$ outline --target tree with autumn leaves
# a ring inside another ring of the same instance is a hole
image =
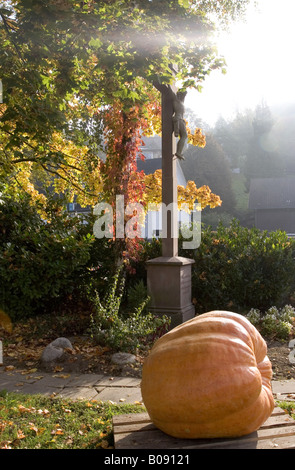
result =
[[[16,199],[24,192],[30,193],[33,201],[45,202],[44,187],[51,187],[57,193],[64,193],[69,201],[74,198],[83,205],[94,205],[102,199],[113,205],[116,194],[124,194],[126,204],[133,201],[144,203],[148,198],[151,185],[143,174],[137,171],[136,162],[142,143],[142,136],[160,132],[160,96],[152,82],[159,80],[167,85],[176,79],[184,90],[192,87],[199,88],[205,77],[213,70],[224,66],[223,60],[218,54],[211,39],[215,26],[210,18],[215,17],[220,22],[226,22],[240,13],[250,0],[223,0],[216,1],[198,0],[121,0],[101,1],[51,0],[47,2],[40,0],[7,0],[0,3],[0,76],[3,86],[3,102],[0,107],[0,191],[11,194]],[[194,188],[190,182],[187,188],[180,189],[181,198],[195,198],[202,204],[214,206],[214,199],[208,188]],[[201,131],[197,129],[189,132],[190,142],[201,146],[205,143]],[[177,76],[173,77],[170,65],[177,64]],[[159,178],[155,174],[155,185],[159,187]],[[154,199],[155,186],[149,195]]]

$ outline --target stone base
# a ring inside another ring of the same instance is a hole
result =
[[[148,292],[151,298],[150,312],[157,315],[168,315],[171,319],[170,329],[194,317],[195,315],[195,309],[191,301],[191,268],[194,261],[183,257],[158,257],[147,262],[147,282]]]

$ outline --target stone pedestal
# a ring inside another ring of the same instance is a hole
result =
[[[178,256],[178,222],[177,199],[176,149],[176,142],[174,132],[173,120],[174,110],[173,102],[176,96],[177,90],[175,85],[163,85],[160,83],[155,83],[156,88],[161,92],[162,108],[162,201],[166,208],[172,208],[167,213],[167,219],[163,221],[163,212],[162,215],[162,227],[165,226],[167,230],[162,239],[162,256],[148,261],[147,264],[147,284],[148,292],[151,298],[151,304],[150,311],[156,315],[168,315],[171,319],[170,329],[194,317],[195,315],[195,310],[191,300],[191,268],[194,261],[190,259],[183,258]]]
[[[177,256],[173,257],[163,257],[163,256],[151,260],[147,262],[147,285],[149,293],[151,297],[150,312],[156,315],[166,315],[171,318],[170,329],[194,317],[195,315],[195,309],[191,301],[191,268],[194,261],[192,260]]]

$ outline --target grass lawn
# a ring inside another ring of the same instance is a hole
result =
[[[0,449],[113,449],[112,416],[116,414],[143,412],[143,407],[139,405],[113,404],[109,402],[89,401],[85,400],[73,401],[65,399],[46,397],[38,395],[23,395],[5,392],[3,389],[0,393]]]

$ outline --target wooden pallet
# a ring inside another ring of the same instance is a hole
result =
[[[271,416],[261,427],[258,431],[240,438],[214,439],[199,439],[195,440],[174,438],[165,434],[154,426],[147,413],[119,415],[113,417],[113,428],[115,445],[115,449],[181,449],[185,450],[194,449],[295,449],[295,421],[280,408],[276,407]]]

